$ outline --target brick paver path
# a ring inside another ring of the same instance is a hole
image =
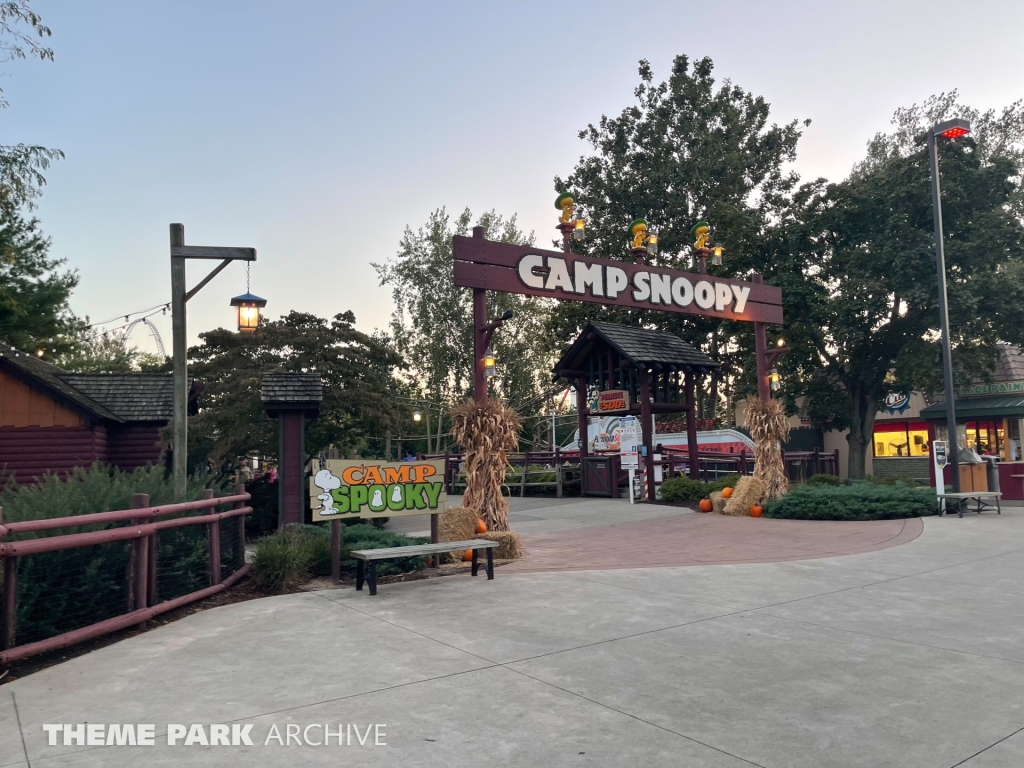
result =
[[[526,572],[594,570],[803,560],[867,552],[896,546],[917,538],[924,528],[921,518],[897,520],[857,522],[780,520],[764,518],[737,517],[697,513],[636,521],[523,537],[525,553],[523,560],[503,566],[502,571]]]

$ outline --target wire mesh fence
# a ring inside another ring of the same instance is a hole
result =
[[[244,518],[252,509],[243,505],[250,497],[244,491],[216,500],[210,491],[204,500],[150,508],[145,494],[133,500],[134,509],[92,514],[84,516],[20,521],[0,526],[0,658],[3,663],[138,623],[172,607],[228,587],[244,574]]]

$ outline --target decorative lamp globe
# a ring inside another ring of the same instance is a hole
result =
[[[772,368],[770,374],[770,387],[771,391],[776,392],[781,389],[781,378],[777,368]]]
[[[422,414],[420,410],[415,410],[413,413],[413,418],[414,422],[420,422],[422,418]]]
[[[234,297],[230,301],[230,305],[237,308],[237,317],[238,331],[244,333],[252,333],[257,329],[260,318],[260,310],[267,305],[267,300],[249,293]]]
[[[647,254],[653,256],[657,254],[658,250],[658,237],[656,233],[652,233],[648,235],[646,249],[647,247]]]
[[[723,257],[724,247],[717,245],[712,248],[712,254],[710,262],[713,266],[723,266]]]
[[[484,371],[485,375],[488,379],[496,377],[496,357],[492,349],[488,349],[485,353],[483,360]]]
[[[583,241],[585,237],[585,221],[581,217],[575,220],[572,236],[573,240],[577,242]]]

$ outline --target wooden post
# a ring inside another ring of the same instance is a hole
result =
[[[7,650],[13,647],[15,643],[16,627],[17,581],[18,557],[8,556],[4,558],[4,575],[2,595],[2,605],[0,605],[0,650]]]
[[[210,586],[218,585],[221,581],[220,538],[220,527],[219,520],[208,524],[209,560],[210,558]],[[203,493],[203,499],[212,499],[214,495],[213,489],[206,489]]]
[[[767,355],[766,324],[762,322],[755,322],[755,338],[756,370],[758,382],[758,395],[762,400],[767,402],[770,398],[769,373],[767,363]],[[753,283],[763,284],[763,278],[759,273],[752,276]]]
[[[524,499],[525,495],[526,481],[528,469],[530,461],[530,456],[529,452],[525,452],[523,459],[523,467],[520,485],[520,497]]]
[[[391,450],[392,446],[391,433],[389,429],[386,433],[385,442],[385,461],[391,461]]]
[[[691,458],[690,465],[690,479],[698,480],[698,456],[699,450],[698,445],[696,415],[695,388],[694,375],[691,371],[685,371],[684,376],[684,384],[686,404],[687,424],[687,440],[688,452]]]
[[[585,497],[587,488],[585,459],[588,454],[588,409],[586,399],[586,386],[583,378],[576,378],[576,386],[579,438],[578,445],[580,464],[580,484],[581,488],[580,495]]]
[[[335,519],[331,521],[331,578],[335,581],[340,581],[341,572],[341,543],[342,539],[341,524],[340,520]]]
[[[241,515],[237,517],[238,523],[238,535],[239,539],[238,552],[238,569],[245,565],[245,547],[246,543],[245,524],[245,515]],[[245,484],[236,484],[234,487],[234,494],[239,495],[245,493]],[[236,509],[247,505],[245,501],[240,501],[235,504]]]
[[[128,593],[128,611],[145,608],[149,597],[148,581],[149,571],[148,561],[149,537],[140,537],[132,541],[129,556]],[[130,505],[132,509],[141,509],[149,506],[149,495],[142,493],[133,494]],[[136,526],[141,525],[144,521],[140,519],[132,519],[129,525]]]
[[[173,452],[172,456],[174,493],[175,501],[184,501],[187,487],[187,402],[188,398],[187,379],[186,295],[186,281],[185,258],[174,254],[175,246],[184,246],[184,226],[179,223],[172,223],[169,228],[171,252],[171,283],[173,390]]]
[[[559,448],[556,444],[554,451],[555,470],[556,478],[556,498],[562,498],[563,494],[562,464],[559,453],[560,453]]]
[[[649,377],[646,370],[641,369],[640,373],[641,379],[641,423],[643,444],[646,450],[646,456],[644,462],[648,480],[648,500],[652,502],[656,501],[656,492],[654,476],[653,439],[651,417],[650,388]]]
[[[486,352],[485,341],[487,319],[486,292],[483,288],[474,288],[473,292],[474,366],[474,394],[475,402],[482,404],[487,402],[488,397],[487,384],[483,362],[484,353]],[[472,231],[472,237],[483,240],[485,232],[483,226],[475,226]]]

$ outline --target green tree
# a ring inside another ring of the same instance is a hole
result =
[[[71,335],[81,330],[81,323],[69,312],[68,299],[79,278],[74,272],[60,270],[65,261],[49,257],[50,240],[41,233],[37,219],[27,219],[11,204],[0,203],[0,340],[26,351],[40,351],[47,357],[68,351]]]
[[[201,412],[189,422],[190,454],[208,456],[215,460],[259,453],[277,455],[276,429],[264,413],[260,395],[260,379],[265,372],[318,372],[326,386],[319,418],[307,425],[305,452],[314,455],[331,445],[344,450],[357,446],[361,440],[397,425],[402,410],[393,397],[399,386],[393,375],[402,360],[386,343],[354,329],[355,316],[349,311],[328,319],[294,311],[276,321],[262,322],[256,332],[248,334],[218,329],[200,335],[203,344],[189,349],[190,374],[206,386]]]
[[[911,150],[895,139],[884,153],[875,151],[886,143],[876,137],[870,157],[842,184],[812,183],[801,188],[787,217],[770,239],[776,257],[767,279],[783,287],[788,339],[794,352],[782,360],[790,393],[809,395],[808,414],[820,426],[849,430],[849,476],[863,478],[878,405],[887,392],[941,388],[932,210],[927,152],[920,134]],[[1009,153],[981,151],[972,138],[940,144],[945,245],[952,343],[959,377],[971,378],[992,370],[998,341],[1024,342],[1024,231],[1011,206],[1019,192],[1019,166]]]
[[[0,201],[16,207],[24,206],[33,207],[32,201],[41,194],[41,187],[47,182],[42,172],[49,168],[50,162],[65,157],[60,150],[20,143],[15,145],[0,144]],[[51,35],[50,29],[42,23],[41,17],[32,10],[30,0],[6,0],[0,3],[0,56],[9,61],[32,57],[45,61],[54,59],[54,52],[40,42]],[[0,88],[0,108],[7,108],[9,104]],[[29,28],[27,32],[21,31],[25,27]]]
[[[473,370],[472,290],[453,285],[452,236],[469,234],[473,217],[468,208],[453,221],[443,208],[433,212],[424,226],[414,231],[407,226],[396,257],[383,264],[374,264],[383,285],[391,285],[395,309],[390,326],[397,351],[411,365],[406,379],[416,393],[446,406],[461,401],[472,392]],[[492,343],[499,363],[494,389],[513,406],[534,398],[543,385],[552,361],[542,340],[552,301],[511,294],[487,292],[488,313],[492,319],[511,309],[514,317],[495,333]],[[477,224],[484,227],[486,238],[507,243],[534,244],[534,233],[526,234],[519,229],[515,214],[507,220],[493,211],[480,215]]]
[[[769,123],[769,103],[727,80],[716,86],[710,57],[693,61],[683,55],[675,57],[668,81],[656,84],[649,62],[640,61],[636,103],[612,118],[605,116],[579,133],[596,152],[581,159],[567,179],[555,178],[556,191],[574,190],[588,224],[586,241],[576,247],[586,255],[629,260],[627,227],[632,219],[643,216],[659,236],[659,252],[651,263],[675,269],[692,269],[690,229],[700,219],[712,223],[714,240],[725,244],[725,266],[708,270],[728,277],[746,277],[753,271],[764,271],[769,257],[763,236],[770,223],[784,209],[798,178],[785,165],[794,159],[801,128],[795,120],[783,126]],[[722,374],[738,374],[752,358],[752,333],[747,324],[693,316],[566,302],[557,307],[551,319],[551,339],[563,346],[591,319],[638,323],[676,333],[725,364]],[[719,404],[719,376],[707,382],[704,414],[715,417]]]

